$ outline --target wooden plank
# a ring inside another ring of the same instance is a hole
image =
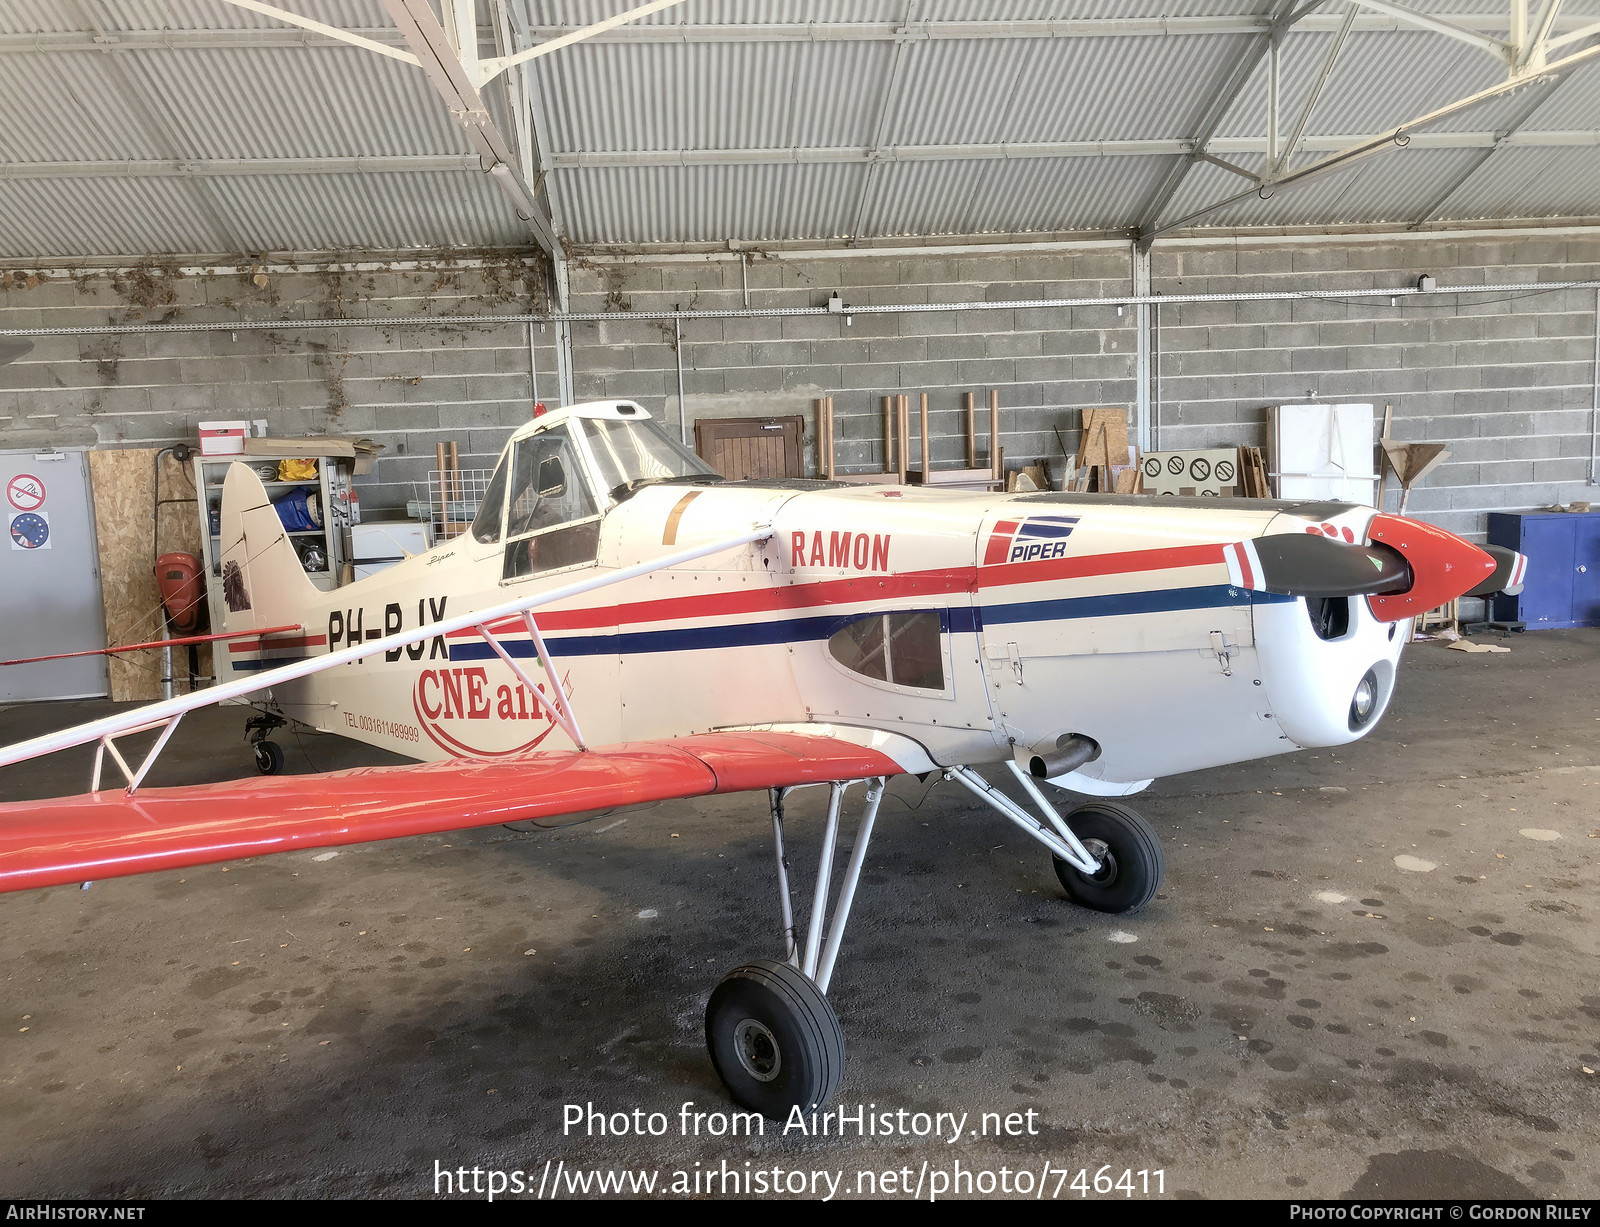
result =
[[[976,420],[975,399],[973,392],[967,392],[964,397],[967,467],[972,469],[977,467]]]
[[[999,393],[997,389],[992,389],[990,393],[990,460],[993,480],[997,482],[1003,481],[1003,454],[1000,444],[1000,414]]]
[[[883,474],[897,473],[895,458],[896,453],[893,398],[886,395],[883,399],[883,433],[884,439]]]
[[[898,444],[897,453],[897,475],[900,484],[905,484],[907,479],[909,444],[909,396],[897,395],[895,399]]]
[[[927,392],[920,395],[920,409],[919,436],[921,456],[921,468],[924,475],[928,474],[931,469],[931,443],[929,435],[929,400]]]

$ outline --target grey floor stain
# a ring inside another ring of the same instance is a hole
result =
[[[1511,1176],[1476,1159],[1451,1150],[1406,1150],[1395,1153],[1379,1153],[1371,1156],[1366,1171],[1343,1196],[1347,1199],[1364,1198],[1446,1199],[1481,1198],[1532,1198],[1534,1192]]]

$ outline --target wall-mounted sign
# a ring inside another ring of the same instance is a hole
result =
[[[19,473],[9,480],[6,487],[6,496],[12,507],[19,511],[26,512],[36,511],[43,505],[46,495],[45,485],[38,477],[27,473]]]
[[[44,512],[27,511],[15,513],[10,519],[10,533],[13,550],[34,550],[51,548],[48,514]]]

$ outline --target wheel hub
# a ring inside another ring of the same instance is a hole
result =
[[[1107,885],[1115,881],[1117,876],[1117,862],[1107,843],[1100,839],[1090,838],[1082,841],[1086,850],[1099,865],[1098,871],[1089,876],[1090,880],[1099,885]]]
[[[734,1050],[741,1067],[752,1077],[761,1082],[770,1082],[778,1076],[782,1065],[781,1053],[776,1038],[768,1027],[757,1019],[745,1018],[737,1024],[734,1034]]]

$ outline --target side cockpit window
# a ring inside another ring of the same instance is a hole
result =
[[[828,641],[828,652],[843,668],[875,681],[912,688],[942,691],[945,687],[940,615],[935,611],[874,614],[852,621],[834,634]]]
[[[507,456],[502,458],[491,479],[471,526],[472,536],[480,543],[494,543],[500,540],[509,462]]]
[[[561,424],[517,442],[513,451],[506,515],[504,581],[596,561],[599,542],[599,510],[589,481],[566,426]]]

